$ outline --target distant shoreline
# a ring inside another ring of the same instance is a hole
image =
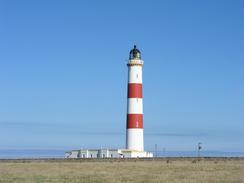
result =
[[[55,158],[33,158],[13,159],[0,159],[0,163],[20,163],[45,162],[65,162],[79,162],[77,163],[86,162],[120,162],[135,161],[133,162],[140,161],[186,161],[195,161],[193,160],[202,161],[217,161],[215,160],[224,161],[235,161],[244,160],[244,157],[199,157],[201,158],[195,157],[159,157],[157,158],[100,158],[96,159],[96,158],[75,159]]]
[[[0,149],[0,159],[60,159],[64,158],[65,152],[68,149],[19,149],[13,150],[15,149]],[[190,158],[193,157],[197,157],[198,154],[197,151],[169,151],[171,150],[165,151],[158,151],[156,152],[152,150],[148,150],[153,153],[154,153],[155,158],[156,157],[168,158],[166,157],[186,157]],[[204,150],[200,152],[200,156],[203,157],[244,157],[244,152],[231,152],[214,150],[210,151],[209,151]]]

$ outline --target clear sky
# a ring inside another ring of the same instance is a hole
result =
[[[47,148],[62,149],[105,147],[125,147],[125,133],[127,82],[127,69],[126,62],[130,50],[136,43],[142,53],[142,57],[145,63],[143,70],[145,146],[147,150],[152,150],[157,142],[159,148],[165,148],[169,150],[195,150],[197,142],[202,142],[205,150],[236,151],[244,151],[244,0],[216,0],[193,1],[157,0],[148,1],[136,0],[109,0],[70,1],[52,0],[33,1],[21,0],[0,0],[0,149],[43,149]]]

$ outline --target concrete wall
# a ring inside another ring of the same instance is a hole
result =
[[[65,154],[65,158],[78,158],[79,154],[79,150],[73,150],[69,152],[66,152]]]

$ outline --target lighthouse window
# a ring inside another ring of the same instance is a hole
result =
[[[138,79],[138,74],[136,76]]]

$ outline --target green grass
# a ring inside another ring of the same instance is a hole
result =
[[[175,183],[240,183],[244,183],[244,159],[225,159],[221,158],[217,159],[202,159],[200,162],[190,158],[176,158],[178,159],[170,158],[172,159],[142,160],[98,160],[100,161],[92,160],[91,161],[85,160],[49,161],[0,161],[0,182],[46,182],[93,182],[103,183],[137,182],[152,182]]]

